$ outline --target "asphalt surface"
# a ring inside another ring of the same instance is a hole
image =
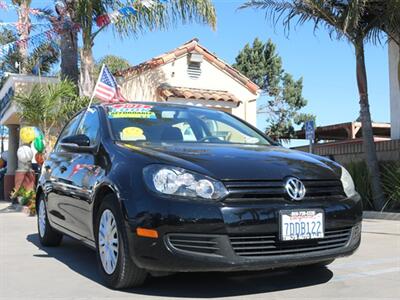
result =
[[[59,248],[42,248],[39,243],[36,228],[36,219],[17,212],[8,212],[3,201],[0,205],[0,299],[157,299],[190,298],[194,299],[215,298],[250,299],[363,299],[400,299],[400,221],[365,220],[363,226],[362,245],[353,256],[339,259],[326,268],[312,269],[301,269],[244,273],[206,273],[178,274],[160,278],[152,278],[144,287],[125,291],[114,291],[104,287],[98,274],[94,252],[68,237]]]

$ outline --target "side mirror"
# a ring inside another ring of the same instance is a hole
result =
[[[90,146],[90,140],[88,136],[81,134],[78,135],[68,136],[64,138],[60,141],[60,145],[62,149],[69,152],[86,153],[91,153],[95,152],[96,146]]]

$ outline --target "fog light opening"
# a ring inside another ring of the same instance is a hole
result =
[[[353,227],[352,231],[353,235],[353,239],[356,240],[357,240],[361,237],[362,227],[361,223],[359,223]]]

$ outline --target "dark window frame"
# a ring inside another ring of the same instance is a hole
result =
[[[93,146],[97,147],[100,143],[101,137],[101,130],[102,132],[100,118],[100,113],[98,109],[94,107],[89,108],[95,110],[95,112],[97,116],[98,128],[97,135],[95,139],[95,143],[94,143],[89,146]],[[87,119],[87,114],[86,116],[87,111],[85,110],[83,114],[84,118],[81,118],[79,125],[76,129],[74,134],[78,134],[78,129],[80,129],[83,125],[84,123]],[[79,133],[82,134],[86,134],[84,133]]]
[[[66,124],[63,128],[58,136],[57,140],[53,148],[52,154],[53,153],[55,153],[64,152],[60,149],[62,148],[58,149],[59,144],[61,140],[61,138],[64,138],[63,133],[72,122],[78,121],[78,123],[76,127],[73,131],[71,135],[75,134],[75,133],[77,129],[81,123],[83,113],[84,112],[80,111],[74,115]]]

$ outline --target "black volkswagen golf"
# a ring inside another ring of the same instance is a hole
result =
[[[259,270],[304,265],[324,266],[336,258],[352,254],[359,247],[361,234],[362,206],[360,196],[355,190],[352,178],[343,167],[326,158],[286,149],[274,143],[255,128],[227,113],[204,108],[160,103],[145,103],[141,102],[92,106],[87,112],[81,111],[65,126],[52,152],[43,166],[37,192],[38,230],[41,243],[45,246],[58,246],[64,234],[79,240],[96,250],[100,272],[107,286],[114,288],[124,288],[141,285],[148,275],[160,275],[177,272]]]

